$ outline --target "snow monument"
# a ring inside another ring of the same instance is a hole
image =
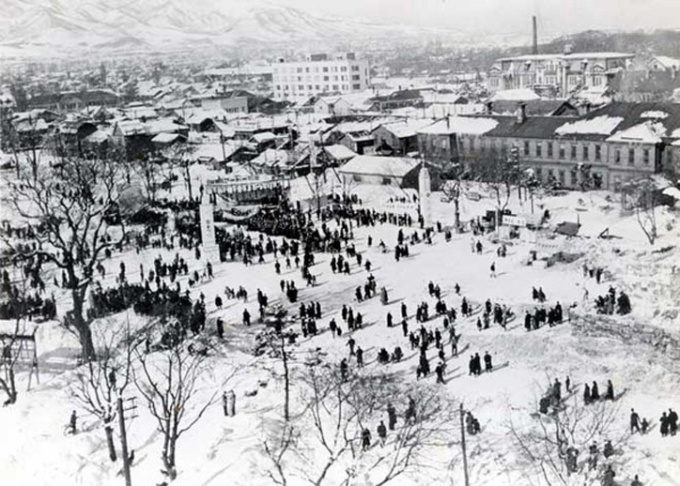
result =
[[[424,163],[419,173],[419,191],[420,213],[423,219],[425,228],[432,226],[431,207],[431,180],[429,172]]]
[[[202,197],[200,207],[200,219],[202,243],[202,254],[206,262],[219,263],[220,259],[219,251],[219,247],[216,243],[215,234],[213,208],[206,190]]]

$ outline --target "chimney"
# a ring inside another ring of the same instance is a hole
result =
[[[519,124],[523,124],[526,119],[526,104],[524,103],[520,103],[518,108],[517,111],[517,116],[516,123]]]
[[[492,115],[493,113],[493,102],[489,101],[487,101],[485,105],[486,105],[486,114],[488,115]]]
[[[537,28],[537,20],[536,16],[533,16],[532,19],[533,37],[532,52],[533,56],[538,54],[538,49]]]

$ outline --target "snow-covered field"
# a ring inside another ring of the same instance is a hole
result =
[[[447,350],[446,382],[440,393],[463,401],[481,422],[482,434],[467,438],[471,485],[529,485],[508,432],[508,421],[526,425],[548,383],[569,376],[576,387],[596,379],[602,391],[609,378],[620,396],[615,427],[619,436],[627,431],[631,406],[655,425],[650,434],[632,436],[611,459],[619,484],[629,484],[636,473],[645,485],[680,485],[680,437],[661,438],[657,421],[664,410],[680,408],[680,366],[670,356],[645,343],[605,336],[593,337],[574,332],[569,323],[526,333],[523,326],[524,309],[534,310],[531,286],[544,288],[549,306],[558,301],[574,315],[588,315],[597,320],[591,300],[613,286],[630,294],[633,313],[617,320],[622,327],[638,323],[662,330],[680,340],[680,257],[678,247],[661,254],[651,251],[680,243],[677,212],[659,209],[659,239],[652,248],[632,215],[621,215],[617,196],[593,192],[536,199],[536,210],[550,209],[552,225],[565,220],[583,224],[579,236],[569,239],[549,231],[510,242],[507,258],[498,258],[490,236],[481,237],[485,251],[479,256],[470,251],[471,234],[454,235],[448,244],[441,233],[434,236],[432,245],[413,244],[410,257],[395,264],[392,250],[383,254],[377,246],[380,240],[393,249],[399,227],[387,224],[354,229],[356,248],[371,262],[378,287],[387,286],[391,303],[384,307],[376,297],[358,304],[354,299],[354,289],[365,282],[368,273],[352,261],[352,275],[332,274],[329,254],[320,254],[311,270],[317,277],[317,286],[308,288],[295,268],[276,275],[271,254],[265,264],[244,267],[241,262],[215,265],[215,279],[192,288],[192,299],[205,293],[209,314],[206,332],[214,333],[214,320],[221,316],[227,324],[225,339],[218,346],[193,403],[200,405],[222,386],[222,382],[235,368],[240,371],[225,387],[236,391],[236,417],[224,417],[219,403],[209,407],[204,417],[178,442],[178,486],[273,484],[264,472],[268,466],[261,447],[282,412],[282,368],[278,360],[251,356],[252,338],[259,325],[243,328],[240,318],[245,307],[254,317],[258,315],[254,296],[258,288],[297,315],[298,304],[289,305],[279,287],[279,279],[294,280],[300,290],[299,302],[319,301],[323,311],[320,336],[299,341],[293,352],[299,362],[319,347],[326,353],[326,360],[334,365],[348,355],[347,334],[335,339],[326,330],[331,317],[341,324],[340,309],[345,302],[364,315],[364,327],[351,335],[365,351],[366,372],[385,366],[375,362],[378,349],[402,346],[406,360],[388,365],[406,387],[416,381],[417,352],[411,350],[399,326],[387,329],[384,316],[390,310],[398,324],[401,302],[408,304],[411,331],[417,329],[413,316],[417,303],[428,301],[431,313],[435,303],[426,290],[429,280],[441,285],[444,302],[459,309],[462,295],[477,306],[486,300],[510,306],[518,317],[505,330],[494,325],[480,333],[475,326],[477,315],[456,321],[464,353],[453,359]],[[81,431],[74,437],[63,432],[72,410],[79,408],[71,395],[78,343],[55,323],[40,324],[37,335],[41,382],[26,393],[26,373],[20,373],[18,403],[0,410],[0,485],[123,485],[121,462],[109,462],[101,424],[80,409]],[[129,425],[128,440],[136,455],[132,475],[134,485],[153,485],[162,482],[160,454],[162,438],[140,399],[139,414]],[[439,468],[400,478],[391,484],[464,484],[458,443],[438,449],[431,459]],[[130,251],[105,262],[110,286],[121,260],[125,260],[131,282],[139,281],[139,263],[148,270],[159,253],[167,260],[175,253],[149,249],[140,254]],[[491,352],[497,365],[509,365],[475,378],[466,372],[470,352]],[[251,296],[249,303],[225,299],[225,307],[217,311],[213,299],[227,287],[245,286]],[[462,198],[462,219],[466,221],[494,208],[494,199],[486,197],[477,202]],[[382,207],[390,189],[362,186],[355,189],[366,206]],[[453,204],[442,202],[438,193],[433,196],[433,218],[446,226],[453,223]],[[546,268],[540,259],[559,251],[585,254],[578,261]],[[582,263],[604,267],[607,276],[601,284],[583,277]],[[145,322],[131,311],[113,319],[142,327]],[[296,383],[300,365],[293,365],[293,410],[300,403]],[[204,266],[187,250],[180,252],[194,270]],[[333,469],[326,484],[340,484],[345,471]],[[509,207],[520,213],[529,212],[528,203],[512,200]],[[57,290],[60,311],[67,308],[67,295]],[[606,228],[618,238],[604,240],[596,237]],[[539,261],[527,267],[530,250],[537,250]],[[428,321],[427,328],[441,327],[441,317]],[[491,278],[488,270],[495,261],[498,277]],[[434,385],[434,373],[418,386]],[[454,293],[456,283],[462,288],[460,297]],[[371,484],[359,478],[353,484]],[[375,243],[367,248],[369,234]],[[306,484],[295,478],[291,485]],[[591,299],[583,299],[586,288]],[[99,326],[118,324],[104,321]]]

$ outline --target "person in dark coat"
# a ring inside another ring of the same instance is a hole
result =
[[[528,331],[532,330],[531,329],[531,325],[532,317],[528,310],[525,315],[525,324],[524,322],[525,328]]]
[[[244,309],[243,316],[243,324],[246,326],[250,326],[251,324],[250,318],[250,314],[247,309]]]
[[[382,420],[377,428],[377,432],[381,442],[381,446],[384,446],[386,439],[387,429],[383,422]]]
[[[663,412],[663,413],[660,419],[660,432],[662,437],[664,437],[668,436],[669,432],[669,421],[666,412]]]
[[[671,436],[675,436],[677,432],[678,426],[678,414],[673,410],[669,408],[668,417],[669,428],[669,432]]]
[[[631,435],[636,432],[640,433],[640,421],[639,416],[635,410],[631,408],[630,423]]]
[[[402,302],[401,307],[401,316],[403,320],[406,320],[407,318],[407,308],[406,304]]]
[[[390,312],[388,312],[386,317],[387,323],[387,327],[390,328],[391,328],[393,324],[393,320],[392,315]]]
[[[343,382],[347,382],[348,372],[348,364],[346,358],[343,358],[340,364],[341,377]]]
[[[397,420],[396,410],[392,404],[393,403],[389,402],[387,408],[388,418],[388,422],[389,430],[394,431]]]
[[[606,393],[604,399],[613,401],[614,399],[614,392],[613,385],[611,380],[607,380],[607,388]]]
[[[487,351],[484,356],[485,370],[486,372],[490,372],[493,368],[492,363],[492,359],[491,355]]]
[[[407,337],[408,335],[408,325],[406,319],[403,319],[402,322],[402,329],[404,337]]]
[[[606,460],[614,454],[614,449],[610,439],[605,442],[605,444],[603,450],[603,454]]]
[[[361,347],[357,347],[356,351],[356,355],[357,363],[358,367],[363,367],[364,363],[363,358],[363,350]]]
[[[591,387],[591,391],[590,395],[591,401],[596,401],[600,399],[600,397],[597,382],[593,381],[593,383]]]
[[[350,337],[347,343],[347,344],[350,348],[350,356],[354,356],[355,354],[355,347],[356,341],[353,339],[355,338]]]
[[[224,329],[223,322],[221,318],[217,318],[216,323],[217,333],[219,338],[222,339],[223,339],[224,335]]]
[[[371,434],[369,429],[368,428],[364,428],[362,432],[362,450],[365,451],[369,449],[371,444]]]
[[[583,393],[584,404],[586,405],[590,404],[591,400],[590,389],[588,384],[586,383],[584,387],[584,395]]]

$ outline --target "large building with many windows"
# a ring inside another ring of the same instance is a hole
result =
[[[359,92],[368,89],[370,77],[368,61],[356,58],[355,54],[350,53],[333,56],[323,54],[312,55],[303,61],[286,61],[282,59],[273,66],[273,86],[275,99],[295,101],[305,100],[317,95]]]
[[[488,74],[487,80],[488,88],[492,91],[526,88],[554,88],[562,97],[572,91],[580,88],[601,87],[608,86],[616,74],[629,68],[634,58],[633,54],[610,52],[598,52],[594,53],[578,53],[526,55],[509,58],[498,59],[492,66]]]

